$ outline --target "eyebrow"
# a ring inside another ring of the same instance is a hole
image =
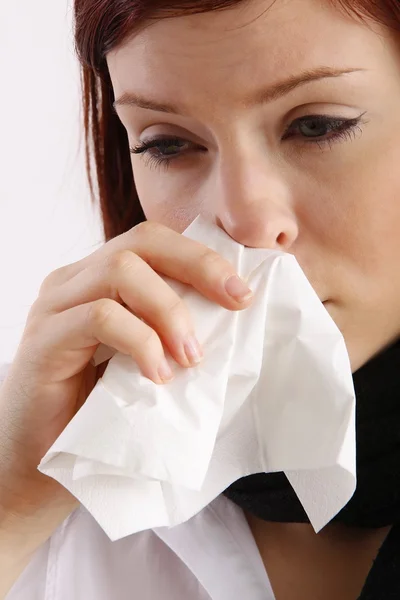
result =
[[[245,99],[241,105],[245,108],[251,108],[258,105],[271,102],[289,93],[300,86],[305,84],[327,78],[339,77],[345,74],[367,70],[362,68],[357,68],[337,69],[330,67],[321,66],[291,77],[268,88],[260,91],[253,97]],[[177,104],[161,103],[149,98],[145,98],[137,94],[130,92],[124,92],[113,104],[113,108],[116,113],[116,106],[133,106],[155,111],[180,115],[185,116],[189,116],[184,107]]]

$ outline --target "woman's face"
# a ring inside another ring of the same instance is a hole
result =
[[[131,154],[135,182],[147,220],[156,220],[181,233],[199,213],[222,226],[231,237],[245,246],[279,249],[293,254],[344,336],[354,371],[400,334],[400,54],[396,40],[375,24],[370,27],[316,0],[266,0],[254,0],[224,11],[159,20],[107,56],[117,106],[116,110],[128,134],[130,147],[139,151],[142,143],[155,139],[156,146],[143,153]]]

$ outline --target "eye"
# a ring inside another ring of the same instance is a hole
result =
[[[156,137],[140,142],[135,148],[130,148],[130,152],[133,154],[145,154],[149,164],[153,164],[167,168],[173,160],[188,154],[189,151],[207,151],[207,149],[177,137]]]
[[[336,141],[351,139],[355,136],[357,130],[361,131],[360,125],[363,114],[352,119],[323,115],[312,115],[296,119],[289,127],[286,131],[282,139],[286,140],[294,137],[299,138],[301,142],[308,144],[312,143],[316,144],[320,147],[326,144],[330,144]]]
[[[290,125],[282,137],[282,141],[293,139],[303,144],[317,144],[321,150],[326,143],[330,145],[334,142],[342,140],[350,140],[355,137],[356,131],[361,131],[360,125],[364,112],[359,116],[351,119],[325,115],[312,115],[296,119]],[[135,155],[144,154],[148,164],[168,169],[172,162],[184,157],[193,152],[207,152],[208,149],[178,137],[162,137],[158,136],[141,142],[135,147],[130,148],[130,152]]]

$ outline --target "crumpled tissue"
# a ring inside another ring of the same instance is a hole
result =
[[[143,530],[183,523],[200,511],[237,479],[254,473],[284,471],[304,508],[316,532],[325,526],[350,499],[356,488],[355,441],[355,395],[349,358],[342,335],[310,284],[293,255],[279,251],[246,247],[236,242],[220,228],[198,216],[183,234],[208,246],[230,261],[254,292],[253,302],[247,309],[232,312],[207,299],[189,285],[163,277],[185,301],[191,313],[197,335],[206,356],[198,366],[186,370],[167,355],[176,377],[168,384],[158,385],[142,375],[132,358],[104,345],[99,346],[92,360],[95,366],[111,357],[106,369],[84,404],[41,460],[38,470],[66,487],[92,515],[112,541]]]

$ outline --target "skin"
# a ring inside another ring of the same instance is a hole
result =
[[[400,278],[398,274],[400,211],[400,141],[400,55],[397,41],[381,25],[361,23],[326,2],[300,0],[254,0],[224,11],[159,20],[137,33],[106,57],[116,99],[129,92],[162,103],[180,103],[179,115],[131,105],[120,105],[115,108],[127,132],[131,148],[153,136],[175,136],[186,142],[183,148],[171,143],[168,152],[176,157],[167,168],[152,160],[167,151],[153,148],[147,155],[132,154],[132,164],[137,189],[146,216],[181,233],[200,212],[224,228],[233,239],[247,246],[279,249],[293,254],[344,336],[354,371],[400,335]],[[302,589],[324,598],[354,598],[388,529],[379,530],[369,534],[352,532],[353,540],[337,526],[328,525],[318,539],[308,525],[265,523],[248,515],[248,520],[278,596],[291,600],[294,582],[281,574],[289,572],[302,574]],[[245,101],[281,81],[319,66],[359,71],[307,83],[267,103],[248,106]],[[350,135],[334,141],[330,127],[317,125],[317,135],[306,122],[294,124],[295,120],[312,115],[328,115],[337,119],[362,119]],[[330,591],[329,580],[343,582],[343,589]],[[289,554],[295,538],[303,551]],[[323,574],[324,583],[314,579],[316,571]],[[290,125],[292,137],[283,137]],[[364,552],[356,552],[357,542]]]
[[[116,99],[127,91],[166,103],[180,102],[189,116],[175,115],[132,106],[119,106],[116,110],[128,134],[130,147],[154,135],[174,135],[190,143],[183,149],[172,147],[173,153],[186,152],[167,168],[157,166],[142,155],[131,155],[138,195],[148,219],[159,221],[181,233],[199,213],[216,221],[237,241],[248,246],[278,248],[294,254],[317,293],[344,335],[354,371],[400,334],[400,280],[398,272],[400,209],[399,190],[400,64],[397,40],[391,39],[383,28],[358,23],[327,4],[309,0],[278,1],[268,10],[270,2],[256,0],[248,5],[240,4],[232,10],[160,20],[137,34],[107,57]],[[270,103],[249,108],[243,107],[244,98],[300,72],[321,65],[340,68],[357,68],[365,70],[304,85]],[[363,114],[366,122],[348,139],[322,144],[331,135],[327,129],[319,128],[319,145],[304,136],[304,125],[292,138],[281,141],[285,130],[295,119],[316,114],[352,118]]]

